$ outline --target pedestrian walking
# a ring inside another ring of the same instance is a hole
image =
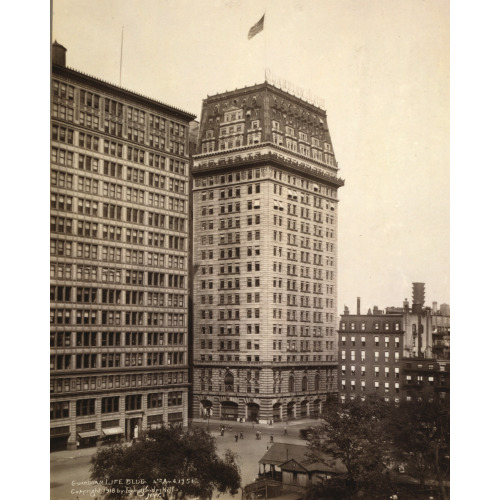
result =
[[[273,443],[274,442],[273,437],[273,435],[271,435],[270,438],[270,442]]]
[[[287,428],[285,425],[284,434],[285,435],[287,435]]]
[[[235,437],[235,442],[238,442],[238,435],[236,432]]]
[[[243,433],[241,431],[239,437],[240,439],[244,439]]]

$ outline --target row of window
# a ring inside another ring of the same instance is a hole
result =
[[[379,321],[373,323],[373,330],[380,330],[382,329],[386,331],[390,330],[391,328],[397,331],[401,330],[400,329],[400,322],[377,322]],[[351,321],[353,322],[349,322],[349,330],[357,330],[358,326],[357,322]],[[359,329],[363,331],[366,330],[367,322],[359,322]],[[341,320],[340,327],[341,330],[347,330],[347,322]]]
[[[296,321],[318,323],[329,322],[333,322],[333,313],[324,313],[316,311],[313,311],[312,314],[308,311],[298,311],[295,309],[290,310],[286,310],[286,321]],[[284,319],[285,317],[282,309],[272,309],[272,315],[273,319]]]
[[[274,363],[293,363],[312,362],[335,361],[334,355],[323,355],[320,354],[316,355],[288,355],[285,357],[281,355],[274,355],[272,359]],[[241,359],[239,354],[231,355],[233,354],[222,354],[218,356],[218,358],[211,354],[200,354],[198,360],[201,362],[211,362],[216,361],[220,362],[231,361],[247,363],[259,363],[261,358],[257,355],[254,356],[248,355],[243,359]],[[327,389],[333,389],[332,383],[327,383]]]
[[[129,285],[142,285],[157,286],[173,288],[185,288],[186,276],[175,274],[166,274],[158,272],[138,270],[110,268],[101,268],[100,276],[101,281],[121,283]],[[51,263],[51,277],[56,278],[73,279],[72,265],[64,263]],[[90,266],[76,265],[76,279],[97,281],[99,275],[97,266]],[[97,250],[94,257],[94,249],[89,249],[88,255],[85,251],[80,256],[97,259]],[[183,262],[180,266],[174,255],[171,262],[169,257],[169,265],[173,263],[173,268],[183,267]],[[148,305],[155,305],[150,303],[150,298],[156,302],[156,298],[161,301],[160,296],[154,295],[148,295]],[[133,299],[132,303],[138,302],[141,296],[137,296],[137,299]],[[71,254],[65,253],[58,255],[71,256]],[[169,296],[169,300],[175,298]]]
[[[82,237],[97,238],[116,241],[123,241],[123,235],[127,243],[136,243],[142,245],[161,247],[178,250],[184,250],[186,238],[182,236],[176,236],[171,234],[159,233],[149,230],[138,230],[112,224],[100,223],[75,219],[69,217],[57,216],[51,216],[50,221],[50,229],[52,233],[61,233],[67,235],[74,235]]]
[[[184,372],[169,372],[165,374],[126,375],[122,376],[118,375],[105,375],[101,377],[86,377],[64,378],[51,378],[50,383],[50,393],[65,393],[107,389],[134,387],[163,385],[164,380],[167,385],[184,383],[188,379]]]
[[[274,131],[272,133],[272,141],[279,146],[283,146],[292,151],[297,152],[304,156],[329,165],[334,166],[335,164],[333,155],[326,152],[324,153],[320,150],[319,141],[313,137],[313,149],[308,145],[304,144],[305,139],[296,140],[286,136],[284,141],[283,133]],[[202,154],[210,153],[219,150],[223,151],[244,146],[245,144],[243,126],[222,128],[218,140],[218,149],[216,145],[216,139],[213,134],[213,130],[207,130],[206,137],[203,141],[202,146]],[[262,139],[262,133],[257,125],[246,132],[246,145],[260,144]],[[251,123],[257,124],[257,121]]]
[[[234,173],[226,174],[218,176],[212,176],[200,178],[195,179],[195,187],[212,186],[218,184],[222,185],[227,184],[234,182],[239,182],[245,180],[259,179],[264,172],[259,168],[254,168],[256,169],[251,169]]]
[[[350,372],[349,372],[351,376],[357,376],[358,372],[357,368],[359,368],[359,375],[366,376],[366,367],[364,366],[356,367],[355,365],[351,365],[350,368]],[[391,375],[391,367],[384,367],[384,377],[388,379]],[[394,367],[392,375],[398,380],[400,373],[400,367]],[[375,377],[379,377],[381,372],[379,366],[374,366],[373,372]],[[341,365],[341,373],[344,377],[346,375],[347,371],[346,365]]]
[[[313,337],[323,337],[323,327],[319,326],[310,328],[309,326],[305,326],[287,325],[286,328],[286,336],[296,336],[300,335],[301,337],[306,336],[310,336],[312,332]],[[276,334],[281,335],[283,330],[282,325],[273,324],[273,334],[276,335]],[[334,336],[334,327],[325,327],[325,336]]]
[[[96,405],[100,402],[101,406],[101,413],[112,413],[120,411],[120,396],[114,396],[100,398],[100,401],[96,398],[80,399],[73,402],[69,401],[59,401],[50,403],[50,420],[69,418],[70,412],[70,407],[74,405],[76,416],[87,416],[96,414]],[[145,402],[148,409],[155,408],[161,408],[163,405],[163,393],[151,393],[146,395],[141,394],[128,395],[124,397],[125,401],[125,411],[138,410],[143,409],[143,402]],[[182,406],[182,391],[176,391],[167,393],[167,406]],[[143,401],[145,395],[147,401]]]
[[[100,332],[95,331],[93,332],[65,332],[51,332],[50,337],[50,347],[100,347],[123,346],[156,346],[160,345],[171,346],[184,345],[185,340],[185,336],[184,332],[170,332],[166,333],[156,332],[116,332],[112,331]]]
[[[219,320],[240,320],[240,309],[220,309],[218,317]],[[245,318],[249,319],[253,317],[257,319],[260,317],[260,309],[257,308],[253,309],[247,308]],[[207,310],[203,309],[200,312],[200,319],[213,319],[215,315],[212,308]]]
[[[219,214],[233,213],[239,213],[241,210],[241,202],[236,202],[232,203],[222,204],[218,205],[219,209]],[[255,200],[247,200],[247,210],[258,209],[260,208],[260,198]],[[201,216],[210,215],[214,214],[214,205],[210,205],[206,206],[201,206]]]
[[[80,309],[72,309],[50,308],[50,325],[112,325],[165,326],[170,327],[187,326],[187,315],[183,313],[168,313],[135,311]]]
[[[101,238],[104,240],[108,240],[145,246],[151,246],[161,248],[184,251],[186,246],[186,238],[182,236],[155,232],[151,230],[147,231],[109,224],[78,220],[67,217],[57,216],[52,216],[50,220],[50,229],[52,233],[64,235],[73,235],[90,238]],[[65,240],[51,240],[56,246],[54,255],[61,255],[60,251],[66,253],[71,252],[72,246],[71,241]],[[73,250],[77,254],[73,256],[81,257],[87,247],[85,246],[92,244],[77,243]],[[91,245],[97,249],[97,245]]]
[[[50,290],[50,301],[65,302],[115,304],[163,306],[167,303],[169,307],[180,308],[185,306],[185,295],[181,294],[167,294],[160,292],[145,292],[134,290],[104,289],[85,287],[74,287],[62,285],[51,285]]]
[[[53,169],[51,171],[51,184],[60,188],[73,189],[103,196],[122,199],[122,193],[125,192],[127,201],[135,201],[140,203],[144,203],[144,191],[134,191],[130,188],[124,185],[110,185],[98,180],[94,178],[88,178],[68,172],[64,172]],[[136,168],[128,167],[126,180],[142,184],[154,188],[163,189],[167,189],[172,192],[181,193],[187,193],[187,181],[169,177],[163,175],[150,173],[148,177],[146,177],[147,172]],[[93,159],[89,157],[85,157],[82,169],[91,172],[97,173],[98,169],[97,159]],[[155,200],[150,195],[149,200],[152,206]],[[99,191],[99,182],[102,182],[102,189]]]
[[[304,190],[309,190],[322,195],[329,199],[336,199],[337,193],[336,189],[317,184],[303,177],[297,177],[279,169],[273,169],[270,171],[273,179],[284,182],[289,186],[296,186]],[[211,186],[228,184],[245,180],[259,179],[267,174],[267,168],[262,169],[259,168],[255,169],[251,169],[225,175],[215,176],[209,176],[195,179],[195,187]],[[305,193],[301,193],[301,203],[309,204],[309,196]],[[206,199],[213,199],[213,191],[206,191]],[[274,189],[275,194],[281,194],[280,187],[277,183]],[[335,207],[326,201],[326,208],[331,209]],[[205,199],[203,193],[202,191],[202,199]]]
[[[361,346],[366,346],[366,337],[363,336],[358,339],[354,336],[350,336],[350,346],[356,346],[356,341],[357,339]],[[398,348],[400,347],[400,337],[392,337],[393,347]],[[380,345],[380,336],[375,336],[373,337],[368,337],[369,339],[373,339],[373,345],[377,347]],[[391,337],[385,336],[383,344],[385,348],[391,347]],[[346,346],[347,341],[345,336],[341,336],[340,340],[339,345]]]
[[[396,393],[400,393],[400,383],[396,382],[392,383],[388,382],[383,383],[383,385],[378,381],[373,381],[373,388],[377,391],[383,387],[385,393],[392,391],[391,389]],[[367,386],[366,381],[362,380],[358,385],[355,380],[351,380],[349,386],[345,380],[341,380],[341,385],[340,387],[341,391],[346,391],[348,386],[351,391],[355,391],[359,387],[361,391],[366,391]]]
[[[326,246],[326,250],[333,250],[333,244],[331,244],[323,238],[323,232],[322,227],[320,226],[313,225],[313,236],[321,238],[321,240],[312,239],[312,247],[315,251],[317,249],[321,251],[321,247],[324,242]],[[286,217],[287,229],[291,231],[299,231],[297,221]],[[311,234],[309,223],[301,222],[300,225],[300,232],[306,234]],[[300,245],[303,248],[311,248],[310,238],[301,236]],[[283,227],[283,216],[273,215],[273,225]],[[327,229],[325,238],[334,238],[334,231],[329,232]]]
[[[178,216],[167,215],[149,210],[145,210],[129,207],[123,207],[90,199],[79,198],[64,194],[51,193],[51,208],[61,211],[73,212],[94,217],[100,217],[112,218],[140,224],[147,224],[151,226],[162,227],[177,231],[186,231],[186,219]],[[112,188],[114,192],[114,184],[104,183],[105,191]]]
[[[240,278],[229,278],[227,279],[221,279],[219,282],[219,290],[226,289],[233,289],[231,288],[240,289]],[[246,281],[246,286],[249,288],[256,287],[260,287],[260,277],[248,277]],[[201,289],[214,289],[214,280],[201,280],[200,283]]]
[[[106,98],[94,92],[91,92],[54,79],[52,82],[52,94],[55,99],[60,99],[72,103],[77,102],[79,93],[79,104],[84,109],[92,108],[104,112],[104,116],[108,117],[111,115],[118,118],[122,118],[126,116],[128,121],[137,123],[140,126],[144,126],[148,123],[150,127],[162,131],[168,131],[171,135],[181,138],[186,136],[187,129],[185,125],[179,123],[154,114],[149,111],[144,111],[139,109],[112,99]]]
[[[236,354],[236,355],[229,354],[225,355],[226,354],[221,354],[218,358],[219,361],[233,361],[237,362],[244,361],[250,363],[260,363],[260,355],[248,355],[243,359],[240,358],[240,355]],[[206,361],[210,362],[215,360],[214,355],[212,354],[200,354],[198,360],[202,362]]]
[[[361,361],[364,361],[366,358],[366,351],[362,350],[359,352],[352,350],[350,352],[350,360],[355,362],[357,353],[360,357]],[[391,352],[389,351],[384,351],[383,359],[387,362],[390,360]],[[373,351],[373,357],[376,362],[381,358],[379,351]],[[394,357],[393,358],[395,362],[398,362],[400,358],[400,353],[396,351],[397,352],[393,352]],[[347,359],[346,356],[346,350],[340,350],[340,358],[343,360]]]
[[[89,353],[85,354],[65,354],[51,355],[50,360],[50,369],[56,371],[86,369],[107,368],[113,368],[139,366],[155,366],[184,365],[186,361],[185,352],[150,352],[146,353],[107,353],[93,354]]]
[[[107,262],[135,264],[175,269],[184,269],[186,257],[159,252],[147,251],[104,245],[98,245],[87,243],[77,243],[67,240],[51,239],[50,246],[51,255],[66,257],[91,258]],[[65,278],[90,279],[97,280],[98,269],[102,269],[101,281],[113,281],[120,282],[122,275],[125,275],[125,282],[130,282],[127,278],[131,270],[115,269],[116,275],[111,277],[112,268],[99,268],[95,266],[76,265],[76,268],[67,263],[51,263],[51,277]],[[76,274],[71,270],[76,269]],[[134,236],[132,232],[130,239]]]

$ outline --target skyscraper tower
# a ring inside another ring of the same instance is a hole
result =
[[[325,111],[266,82],[254,86],[208,97],[203,101],[197,152],[193,159],[193,371],[193,417],[201,417],[209,411],[214,418],[274,421],[318,415],[328,394],[336,392],[337,250],[337,191],[345,182],[336,176],[338,169],[328,129]]]
[[[130,440],[145,431],[163,424],[173,426],[188,425],[188,369],[187,322],[189,157],[188,152],[188,130],[194,115],[66,67],[64,46],[54,43],[53,48],[51,107],[50,326],[50,431],[52,449],[94,446],[101,441]]]

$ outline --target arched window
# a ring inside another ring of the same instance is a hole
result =
[[[289,380],[289,392],[294,392],[295,388],[294,387],[294,376],[292,375],[290,375]]]
[[[233,392],[234,390],[234,377],[231,373],[227,373],[224,379],[225,391],[229,392]]]
[[[308,390],[308,381],[307,376],[304,376],[302,379],[302,391],[305,392]]]
[[[315,377],[315,391],[319,391],[320,389],[320,378],[319,374],[316,374]]]

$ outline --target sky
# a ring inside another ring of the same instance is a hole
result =
[[[400,306],[406,297],[411,301],[412,282],[426,283],[426,305],[450,303],[450,54],[449,1],[442,0],[53,0],[52,37],[67,48],[67,66],[118,85],[139,93],[200,116],[203,97],[263,82],[266,69],[324,100],[334,150],[345,186],[339,190],[338,312],[342,312],[345,304],[353,311],[360,296],[362,313],[371,307]],[[249,41],[248,30],[265,14],[264,30]]]

